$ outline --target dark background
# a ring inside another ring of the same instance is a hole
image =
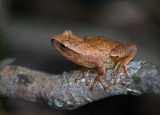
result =
[[[132,43],[137,45],[138,51],[135,60],[146,60],[160,65],[160,55],[159,51],[160,47],[160,0],[136,0],[132,1],[128,0],[60,0],[0,0],[0,59],[11,57],[17,58],[15,64],[24,66],[33,69],[48,72],[54,74],[59,74],[65,71],[80,69],[80,67],[67,60],[53,49],[50,42],[50,39],[53,35],[60,34],[66,29],[71,29],[76,34],[82,37],[88,35],[101,36],[105,36],[123,43]],[[107,114],[112,115],[117,114],[121,115],[128,114],[134,114],[156,115],[160,114],[159,110],[160,104],[160,98],[157,96],[138,96],[126,95],[108,98],[85,106],[73,111],[59,111],[52,108],[49,108],[42,105],[29,103],[17,100],[9,99],[4,97],[0,97],[0,115],[8,114],[9,115],[46,115],[44,114],[51,115],[82,114]]]

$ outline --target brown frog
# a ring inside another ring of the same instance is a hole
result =
[[[113,84],[116,85],[120,73],[124,71],[126,75],[128,78],[128,74],[126,66],[135,56],[137,50],[136,45],[132,44],[128,45],[115,41],[105,37],[97,36],[87,36],[82,38],[76,35],[70,30],[65,30],[63,34],[53,36],[51,39],[52,46],[61,54],[66,58],[77,64],[87,68],[95,68],[99,72],[89,90],[93,90],[93,88],[97,80],[101,83],[105,90],[106,86],[102,80],[105,76],[106,72],[106,69],[113,68],[111,75],[113,75],[118,69],[118,72]],[[86,84],[89,85],[88,79],[84,71],[82,71],[83,74],[86,80]]]

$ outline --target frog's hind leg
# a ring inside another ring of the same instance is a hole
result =
[[[129,77],[128,74],[128,72],[126,66],[130,61],[132,61],[136,54],[136,50],[137,50],[135,45],[131,45],[129,46],[130,50],[130,51],[128,55],[122,62],[120,65],[119,69],[118,67],[118,72],[116,78],[114,82],[114,86],[115,85],[119,77],[119,75],[122,71],[123,68],[127,78]]]
[[[127,57],[124,61],[123,60],[118,69],[118,73],[117,74],[116,79],[115,79],[113,84],[116,85],[117,81],[119,77],[119,74],[124,71],[123,70],[123,68],[127,78],[129,77],[128,74],[128,72],[126,66],[130,61],[129,62]]]
[[[112,71],[113,72],[109,75],[111,76],[115,74],[116,72],[116,71],[120,65],[122,61],[119,61],[116,65]]]
[[[118,72],[114,81],[113,85],[116,85],[118,78],[119,80],[119,75],[122,71],[122,67],[124,66],[121,66],[118,68]]]

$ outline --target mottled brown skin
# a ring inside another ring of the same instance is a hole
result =
[[[115,86],[118,79],[120,73],[124,70],[126,74],[126,77],[128,77],[128,73],[126,67],[127,64],[135,57],[137,49],[135,45],[133,44],[128,45],[120,43],[116,41],[109,39],[105,37],[89,36],[84,37],[82,38],[74,34],[73,34],[71,30],[65,30],[63,34],[53,36],[51,39],[52,44],[55,49],[66,58],[79,65],[89,68],[95,68],[99,72],[89,90],[93,90],[93,88],[97,80],[101,82],[101,83],[105,90],[106,87],[102,80],[105,76],[106,72],[106,69],[113,68],[114,68],[111,74],[112,76],[118,69],[118,71],[114,84]],[[86,75],[84,71],[82,71],[83,74],[86,80],[86,84],[89,85],[89,83]]]

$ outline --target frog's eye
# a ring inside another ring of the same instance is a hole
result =
[[[62,44],[60,44],[61,49],[62,48],[66,48],[66,46]]]
[[[68,48],[63,44],[62,45],[59,41],[58,44],[59,48],[63,51],[68,51],[70,49]]]

